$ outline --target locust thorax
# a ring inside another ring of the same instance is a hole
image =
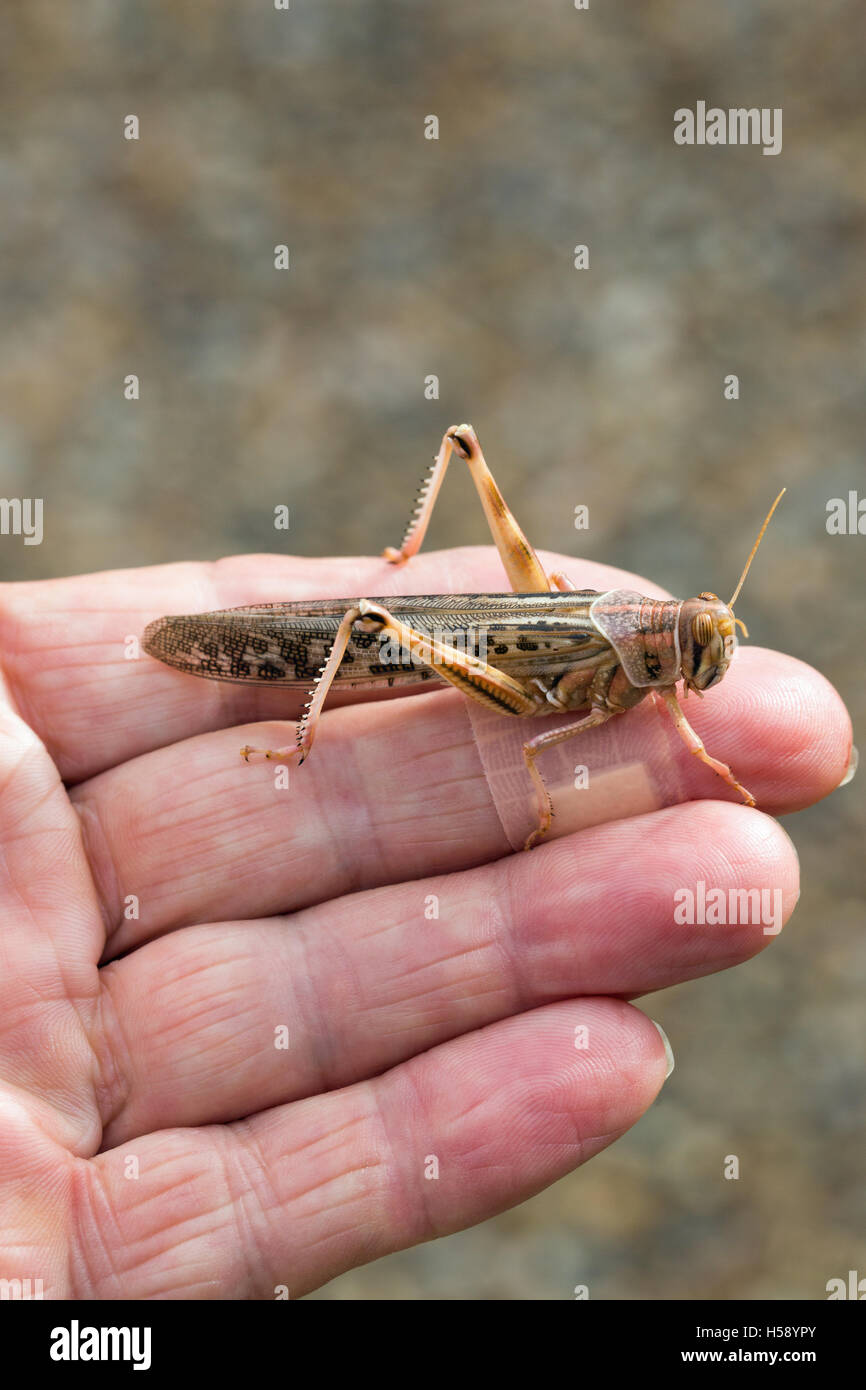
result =
[[[713,593],[702,593],[699,597],[684,601],[681,607],[679,626],[682,677],[688,689],[700,692],[718,683],[727,670],[737,645],[734,614],[731,609]]]

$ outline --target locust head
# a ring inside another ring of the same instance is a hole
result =
[[[682,677],[688,690],[692,690],[699,694],[719,682],[727,671],[737,645],[735,625],[737,621],[730,607],[712,593],[704,592],[699,597],[683,601],[679,621]]]
[[[698,597],[684,601],[681,607],[679,621],[679,637],[681,653],[681,674],[687,690],[698,694],[718,683],[727,671],[737,646],[736,628],[738,624],[747,638],[748,632],[742,620],[734,616],[733,605],[738,597],[756,552],[774,512],[786,489],[782,489],[769,511],[750,554],[731,599],[726,604],[711,592],[703,592]]]

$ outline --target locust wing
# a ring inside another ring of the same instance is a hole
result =
[[[144,652],[168,665],[193,675],[230,682],[255,682],[309,689],[329,655],[342,616],[358,599],[327,599],[265,604],[197,614],[161,617],[147,626],[142,642]],[[397,596],[370,598],[410,625],[516,676],[553,676],[579,662],[592,663],[610,647],[591,619],[589,610],[596,590],[560,593]],[[336,684],[353,686],[413,684],[438,678],[407,651],[394,651],[379,634],[354,630],[336,678]]]

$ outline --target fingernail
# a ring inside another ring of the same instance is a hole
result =
[[[667,1061],[667,1069],[665,1075],[665,1081],[669,1078],[673,1071],[675,1066],[675,1061],[673,1051],[668,1037],[661,1025],[656,1020],[649,1020],[654,1024],[663,1042]]]
[[[848,765],[845,773],[838,786],[843,787],[852,781],[857,771],[859,760],[859,755],[857,747],[852,745],[851,753]]]

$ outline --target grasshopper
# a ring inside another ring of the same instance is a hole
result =
[[[710,591],[688,600],[660,600],[627,590],[577,590],[561,571],[548,575],[508,507],[487,465],[474,429],[466,423],[447,430],[421,489],[401,547],[385,549],[382,557],[394,565],[404,564],[420,549],[452,452],[467,462],[513,593],[280,602],[193,615],[161,617],[147,627],[142,644],[148,654],[181,671],[211,679],[308,688],[309,699],[297,728],[295,746],[273,750],[242,748],[242,757],[263,752],[267,758],[304,761],[310,751],[327,694],[334,683],[344,688],[446,681],[472,699],[509,716],[536,717],[558,712],[586,712],[580,721],[530,738],[522,749],[538,801],[538,823],[523,847],[529,849],[548,831],[554,809],[536,761],[543,751],[632,708],[650,694],[663,700],[688,748],[751,806],[756,803],[727,765],[712,757],[687,721],[676,695],[677,682],[700,696],[724,677],[737,645],[736,626],[749,633],[732,611],[767,526],[785,490],[779,493],[762,526],[731,599],[726,604]]]

